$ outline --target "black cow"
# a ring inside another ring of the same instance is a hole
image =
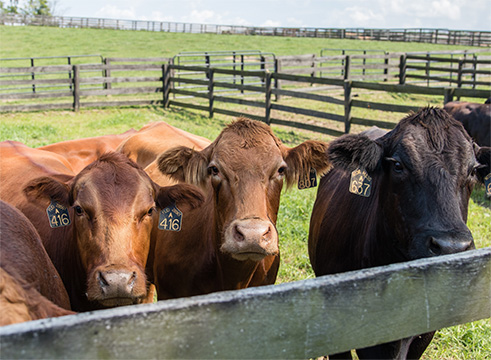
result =
[[[468,133],[480,146],[491,146],[491,107],[490,98],[483,104],[473,103],[469,102],[455,101],[445,104],[444,109],[456,119],[461,122]]]
[[[428,107],[406,117],[391,131],[373,140],[370,134],[345,135],[330,143],[328,153],[334,168],[321,179],[311,219],[309,238],[309,255],[316,276],[336,273],[439,255],[454,253],[474,248],[473,238],[466,224],[469,197],[477,180],[476,171],[481,165],[478,157],[484,153],[471,139],[460,123],[441,109]],[[419,358],[431,340],[433,333],[423,335],[363,349],[356,350],[360,358]],[[333,358],[352,358],[350,353],[336,354]],[[489,156],[486,164],[489,172]]]

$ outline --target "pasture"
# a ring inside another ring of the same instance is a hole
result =
[[[281,55],[294,55],[319,52],[322,47],[343,48],[382,49],[388,51],[418,51],[457,50],[463,47],[422,44],[410,44],[382,42],[366,42],[351,40],[307,39],[222,35],[177,34],[85,29],[65,29],[34,27],[12,27],[0,26],[0,53],[3,58],[10,57],[100,54],[107,56],[171,57],[181,51],[231,50],[236,49],[257,49]],[[118,109],[105,109],[83,110],[77,113],[66,111],[0,114],[0,141],[11,140],[20,141],[29,146],[36,147],[65,140],[109,134],[121,133],[131,128],[138,129],[150,122],[163,120],[174,126],[209,139],[214,139],[223,127],[232,118],[218,115],[211,119],[204,114],[175,109],[165,110],[156,107],[134,108],[129,107]],[[305,190],[290,189],[283,195],[278,220],[281,225],[279,232],[282,261],[277,284],[314,277],[309,262],[306,243],[310,216],[317,189]],[[491,357],[491,321],[488,319],[439,331],[424,356],[425,359],[485,359]],[[483,188],[478,186],[473,193],[469,207],[469,225],[478,248],[491,246],[491,202],[485,199]],[[275,132],[286,145],[292,146],[308,139],[329,141],[334,138],[325,135],[277,126],[272,126]],[[434,99],[423,99],[422,102],[438,104]],[[9,174],[0,174],[2,178]]]

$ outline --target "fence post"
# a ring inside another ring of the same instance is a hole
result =
[[[281,62],[280,60],[275,58],[274,67],[274,73],[275,75],[279,73],[281,69]],[[281,83],[277,76],[275,76],[275,80],[274,85],[275,89],[278,90],[281,88]],[[277,92],[275,95],[275,101],[277,101],[277,103],[280,99],[280,94]]]
[[[389,73],[389,53],[387,52],[385,52],[384,67],[384,82],[387,82],[389,79],[390,74]]]
[[[272,81],[272,74],[268,71],[266,71],[265,74],[265,120],[266,124],[270,125],[271,108],[271,104],[272,86],[271,87]]]
[[[406,54],[404,54],[400,56],[399,73],[399,83],[400,85],[404,85],[406,81],[406,72],[407,62],[407,58]]]
[[[214,103],[214,69],[209,67],[208,72],[208,76],[209,82],[208,86],[209,102],[209,117],[213,119],[214,113],[213,109]]]
[[[108,58],[104,58],[104,64],[106,68],[105,69],[103,73],[103,75],[106,81],[105,81],[103,85],[103,89],[108,90],[112,87],[110,82],[107,82],[107,79],[111,77],[111,70],[107,68],[107,67],[111,66],[110,61]]]
[[[350,130],[351,122],[351,107],[352,99],[351,95],[352,81],[348,80],[344,80],[344,97],[345,119],[345,133],[348,134]]]
[[[33,72],[31,72],[31,78],[33,81],[33,83],[32,88],[34,94],[36,91],[36,85],[34,83],[35,77],[35,73]],[[34,67],[34,58],[29,59],[31,60],[31,67]]]
[[[74,83],[73,92],[73,99],[74,97],[73,105],[73,109],[75,112],[79,111],[80,107],[80,70],[79,65],[74,65],[73,68],[73,85]]]
[[[451,87],[452,88],[445,88],[444,91],[444,105],[449,102],[453,101],[454,91],[455,89]]]
[[[344,70],[344,80],[348,80],[350,77],[350,55],[346,55],[345,59]]]
[[[462,74],[463,69],[464,61],[463,59],[460,59],[458,65],[457,83],[457,87],[460,88],[462,87],[462,80],[463,72]],[[460,96],[459,95],[458,100],[460,100]]]
[[[162,69],[162,73],[163,93],[163,108],[168,108],[170,99],[169,100],[170,90],[170,65],[168,64],[163,64]]]

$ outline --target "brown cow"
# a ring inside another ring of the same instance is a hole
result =
[[[312,266],[317,276],[354,270],[427,257],[454,253],[474,248],[473,238],[466,224],[469,197],[477,180],[476,171],[483,164],[489,172],[489,157],[482,156],[486,151],[474,144],[460,123],[439,108],[426,108],[405,118],[391,131],[382,137],[372,138],[364,134],[343,136],[330,143],[328,153],[334,168],[321,179],[311,218],[309,237],[309,254]],[[357,349],[358,357],[371,359],[388,358],[419,358],[431,340],[434,333],[430,333],[364,349]],[[351,358],[351,353],[339,354],[332,358]]]
[[[53,159],[57,154],[21,146],[17,143],[3,142],[1,148],[0,168],[2,175],[1,199],[7,198],[25,214],[39,231],[43,244],[62,278],[71,300],[72,310],[81,311],[151,301],[152,295],[144,272],[150,245],[150,236],[154,219],[157,223],[155,207],[163,208],[176,201],[182,201],[196,207],[202,199],[202,194],[195,188],[185,184],[163,189],[153,182],[143,170],[121,153],[107,153],[74,176],[69,169],[63,170],[62,165],[55,167]]]
[[[476,142],[479,146],[491,146],[491,105],[488,100],[483,104],[473,103],[469,102],[457,101],[450,102],[444,105],[444,109],[456,119],[461,122],[468,133]]]
[[[151,123],[146,125],[137,132],[122,142],[121,142],[116,151],[124,153],[131,159],[137,163],[144,169],[157,158],[162,153],[168,149],[178,146],[186,146],[198,150],[202,150],[212,142],[208,139],[195,135],[170,125],[162,121]]]
[[[40,147],[37,149],[53,152],[65,157],[70,164],[72,169],[76,173],[80,172],[83,168],[97,159],[103,154],[113,151],[119,146],[121,142],[136,132],[133,128],[121,134],[113,135],[107,135],[95,137],[71,140],[56,143]]]
[[[44,248],[37,232],[27,218],[19,210],[0,200],[0,307],[2,313],[0,317],[0,326],[26,321],[72,314],[68,296],[61,279]]]
[[[322,175],[328,168],[329,164],[326,154],[327,144],[317,141],[307,141],[294,148],[285,147],[267,125],[257,121],[241,118],[225,128],[213,143],[200,152],[184,146],[169,149],[158,158],[159,169],[175,180],[189,182],[206,189],[207,198],[202,206],[183,214],[181,231],[153,230],[151,255],[155,258],[149,261],[149,272],[153,274],[156,283],[159,299],[166,299],[275,283],[279,262],[278,237],[276,223],[283,181],[290,185],[296,182],[313,168]]]

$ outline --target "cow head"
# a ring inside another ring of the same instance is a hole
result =
[[[384,216],[379,216],[381,223],[377,225],[379,230],[389,232],[395,244],[396,257],[399,261],[463,251],[474,247],[473,238],[466,225],[468,202],[476,180],[476,173],[484,164],[489,170],[489,156],[486,165],[479,161],[486,162],[486,152],[474,145],[460,123],[455,120],[441,109],[428,107],[403,119],[394,130],[375,140],[363,135],[346,135],[332,142],[328,152],[333,165],[351,171],[363,168],[372,179],[372,192],[369,198],[362,199]],[[383,251],[389,251],[390,244]]]
[[[220,241],[219,247],[222,253],[226,254],[239,261],[261,261],[265,256],[278,254],[278,235],[275,227],[279,205],[280,195],[284,180],[290,185],[297,182],[301,174],[308,174],[312,167],[321,174],[327,170],[329,163],[326,155],[327,145],[317,141],[307,141],[294,148],[286,148],[266,124],[244,118],[240,118],[224,129],[214,142],[200,152],[186,147],[176,147],[165,152],[159,157],[158,162],[160,171],[178,181],[193,183],[207,190],[209,197],[208,201],[213,203],[215,225]]]
[[[162,188],[155,184],[141,168],[121,153],[108,153],[89,165],[73,178],[65,182],[61,182],[51,177],[44,177],[32,180],[23,191],[30,200],[50,200],[70,209],[71,225],[73,229],[73,241],[66,246],[73,246],[85,274],[71,274],[71,276],[86,276],[86,294],[89,301],[98,303],[104,307],[109,307],[139,303],[147,295],[147,283],[144,271],[149,251],[151,230],[158,213],[157,208],[165,207],[176,201],[184,200],[192,206],[197,206],[203,199],[201,192],[196,188],[189,185],[179,185]]]

